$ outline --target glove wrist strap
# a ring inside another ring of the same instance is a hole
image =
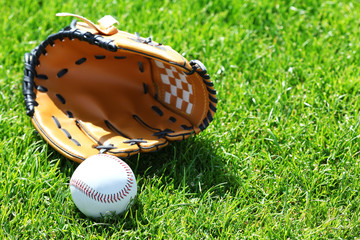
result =
[[[112,35],[117,33],[118,31],[118,29],[112,25],[116,24],[119,24],[117,20],[111,16],[109,15],[107,15],[100,19],[98,22],[99,25],[97,25],[88,19],[82,16],[70,13],[57,13],[56,16],[66,16],[75,17],[81,20],[87,24],[87,25],[95,30],[100,33],[104,35]]]

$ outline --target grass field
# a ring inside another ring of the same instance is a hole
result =
[[[360,95],[360,1],[277,1],[255,0],[172,1],[90,0],[85,1],[53,0],[2,0],[0,4],[0,205],[0,239],[355,239],[360,237],[359,201],[360,181],[359,153]],[[133,33],[138,31],[143,37],[152,36],[154,40],[171,46],[189,59],[199,59],[205,64],[218,92],[218,112],[209,128],[197,136],[182,142],[172,144],[159,152],[132,157],[126,160],[136,174],[139,190],[135,205],[124,215],[114,219],[91,220],[78,211],[71,198],[68,183],[77,164],[66,159],[50,147],[36,132],[25,112],[22,93],[23,55],[49,36],[69,24],[72,19],[55,17],[56,12],[70,12],[82,15],[94,21],[109,13],[120,21],[119,29]]]

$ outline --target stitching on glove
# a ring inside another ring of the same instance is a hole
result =
[[[47,80],[48,78],[48,76],[44,74],[43,74],[36,75],[36,78],[42,80]]]
[[[125,151],[110,151],[114,149],[119,149],[112,144],[104,145],[93,136],[89,133],[89,132],[79,120],[75,121],[79,129],[92,139],[99,145],[94,147],[94,148],[99,149],[101,153],[108,152],[116,154],[117,153],[124,153],[128,154],[129,157],[131,153],[136,152],[139,150]],[[115,132],[123,137],[129,139],[123,142],[124,143],[131,143],[133,142],[137,144],[138,143],[147,143],[147,141],[140,139],[131,139],[127,136],[121,132],[112,124],[107,120],[104,120],[105,123],[110,130]],[[129,146],[133,145],[135,144],[129,144],[131,145]]]
[[[71,111],[67,111],[65,112],[67,116],[67,117],[72,118],[74,117],[72,112]]]
[[[207,116],[209,120],[210,123],[213,119],[213,117],[210,111],[208,111]]]
[[[59,101],[63,104],[67,103],[66,102],[65,98],[60,94],[57,94],[55,95]]]
[[[143,63],[142,62],[138,62],[139,70],[139,71],[143,73],[144,72]]]
[[[126,59],[128,57],[124,56],[114,56],[115,59]]]
[[[147,128],[153,131],[154,131],[153,136],[157,136],[160,140],[160,138],[171,137],[177,137],[182,136],[184,141],[186,136],[191,135],[195,132],[193,131],[187,133],[175,134],[176,135],[170,134],[175,132],[174,130],[168,129],[163,130],[156,128],[152,127],[143,121],[139,116],[135,115],[133,115],[133,117],[138,123]],[[185,129],[183,130],[189,130],[187,131],[193,130],[193,126],[189,127],[185,125],[182,125],[181,128]],[[170,119],[168,120],[172,121]],[[173,117],[169,117],[171,118]]]
[[[203,78],[203,81],[207,86],[212,87],[215,85],[211,82],[207,81]]]
[[[65,69],[60,70],[57,74],[57,78],[60,78],[64,76],[68,71],[69,70],[65,68]]]
[[[103,145],[95,146],[96,149],[101,149],[105,150],[116,149],[113,144],[109,144],[107,145]]]
[[[69,132],[65,129],[61,128],[61,129],[70,140],[72,138]]]
[[[87,61],[87,58],[81,58],[75,62],[76,65],[80,65]]]
[[[181,128],[185,130],[193,130],[193,127],[191,126],[181,125]]]
[[[91,139],[99,145],[102,145],[95,137],[91,135],[88,131],[83,125],[80,120],[75,120],[75,123],[76,125],[79,129],[81,131],[91,138]]]
[[[113,144],[109,144],[107,145],[103,145],[95,146],[96,149],[100,150],[100,152],[99,150],[100,154],[106,153],[108,151],[112,149],[116,149]]]
[[[157,136],[160,140],[160,138],[164,138],[164,137],[168,136],[169,133],[174,133],[174,131],[170,129],[167,129],[163,130],[153,133],[153,136]]]
[[[177,120],[175,117],[171,116],[170,115],[169,120],[170,122],[175,123]]]
[[[145,94],[149,93],[149,88],[147,84],[143,83],[144,93]]]
[[[153,131],[157,131],[158,132],[162,130],[160,129],[154,128],[147,124],[138,116],[134,114],[133,117],[135,120],[143,126],[144,126]]]
[[[35,63],[34,58],[30,53],[26,53],[24,57],[25,63],[25,68],[23,82],[23,92],[26,109],[26,114],[29,116],[33,116],[34,112],[34,107],[39,105],[38,104],[35,100],[35,94],[33,90],[35,84],[33,79],[36,75],[35,68]]]
[[[78,146],[81,146],[81,144],[76,140],[72,138],[70,140]]]
[[[115,132],[125,138],[129,139],[131,139],[116,128],[116,127],[107,120],[104,120],[105,123],[109,129]]]
[[[212,103],[209,103],[209,107],[214,113],[218,110],[217,109]]]
[[[191,135],[195,134],[195,131],[191,131],[191,132],[179,134],[167,134],[166,137],[173,138],[182,137],[182,140],[185,140],[187,136],[191,136]]]
[[[57,118],[54,116],[52,116],[52,118],[58,128],[61,129],[61,125]]]
[[[172,133],[174,133],[174,131],[170,129],[161,130],[161,129],[156,128],[152,127],[143,121],[139,116],[135,115],[133,115],[133,117],[138,123],[147,128],[153,131],[154,131],[153,136],[157,136],[159,138],[157,139],[164,138],[166,139],[165,143],[163,144],[162,145],[164,145],[167,143],[167,139],[164,137],[166,136],[170,136],[167,134]],[[185,136],[189,134],[179,134],[175,136],[183,136],[183,139],[185,139],[184,135]],[[141,148],[146,149],[150,149],[154,147],[156,147],[154,146],[152,146],[148,148],[141,147]],[[159,150],[159,146],[162,146],[160,145],[156,145],[157,150],[158,148]]]
[[[208,96],[211,102],[216,103],[218,102],[217,98],[212,97],[210,94]]]
[[[95,55],[94,57],[99,60],[105,59],[107,57],[103,55]]]
[[[54,142],[52,138],[50,138],[46,132],[41,128],[36,118],[32,118],[33,121],[35,126],[37,126],[37,128],[54,146],[59,149],[66,154],[73,157],[81,160],[85,160],[85,158],[74,153],[70,151],[68,150],[70,149],[65,149],[60,146],[55,142]],[[80,143],[75,140],[76,139],[71,139],[75,144],[79,144],[80,147]]]
[[[213,88],[213,84],[210,80],[210,76],[207,74],[207,70],[205,66],[198,60],[193,60],[189,62],[192,67],[192,71],[188,73],[185,74],[190,75],[195,73],[195,72],[199,74],[202,78],[208,92],[209,102],[209,107],[210,109],[207,113],[207,115],[204,119],[202,123],[200,124],[199,128],[201,131],[205,130],[213,119],[213,114],[209,111],[211,110],[214,113],[216,113],[217,109],[214,104],[217,104],[217,99],[215,96],[217,93],[215,89]]]
[[[130,146],[141,143],[147,143],[147,141],[142,139],[143,138],[138,138],[140,139],[132,139],[124,141],[123,143],[126,143],[130,145]]]
[[[163,116],[164,114],[162,110],[158,107],[156,106],[152,106],[152,110],[154,110],[159,116]]]
[[[211,90],[208,86],[207,88],[208,92],[214,95],[216,94],[216,90],[212,89]]]
[[[71,135],[66,129],[62,128],[62,127],[58,119],[54,116],[52,116],[53,121],[54,121],[56,126],[61,130],[62,130],[62,131],[67,137],[69,139],[78,146],[82,146],[81,145],[77,140],[73,139]]]
[[[35,88],[41,92],[47,92],[48,90],[46,87],[38,85],[38,86]]]

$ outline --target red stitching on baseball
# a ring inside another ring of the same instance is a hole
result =
[[[117,198],[120,202],[121,199],[123,199],[123,197],[119,191],[117,194]]]
[[[127,174],[127,183],[124,187],[123,189],[119,190],[119,192],[111,194],[103,194],[98,192],[94,189],[92,188],[84,182],[79,179],[71,179],[70,184],[70,186],[73,186],[84,193],[84,194],[90,198],[99,202],[105,203],[109,203],[112,202],[112,203],[120,201],[128,195],[131,190],[134,180],[132,171],[127,164],[115,156],[103,154],[102,157],[108,157],[118,162],[123,168],[124,166],[125,171]]]

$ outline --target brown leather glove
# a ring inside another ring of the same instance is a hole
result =
[[[78,15],[64,14],[80,18],[83,22],[73,21],[70,26],[50,36],[37,47],[25,56],[25,74],[23,84],[23,90],[27,112],[37,130],[50,145],[69,159],[80,162],[93,154],[106,153],[121,157],[126,157],[141,152],[155,151],[167,145],[169,141],[183,140],[205,129],[213,119],[217,102],[215,90],[204,65],[199,60],[188,61],[170,47],[155,42],[150,39],[120,31],[113,26],[113,18],[106,16],[96,24]]]

